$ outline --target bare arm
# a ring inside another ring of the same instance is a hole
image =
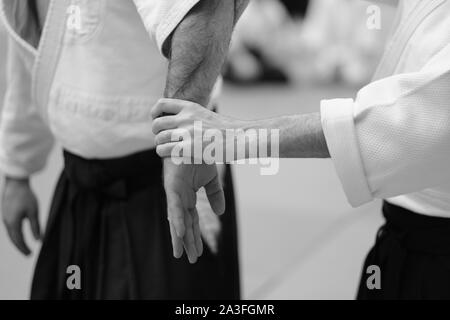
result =
[[[165,97],[192,101],[204,105],[208,104],[211,92],[223,66],[228,50],[235,19],[234,1],[208,0],[203,0],[192,10],[180,24],[172,35],[171,40],[167,42],[164,50],[168,55],[170,61],[165,93]]]
[[[266,129],[270,130],[274,129],[278,129],[280,134],[279,147],[279,158],[329,158],[330,156],[326,142],[325,136],[322,127],[320,115],[319,113],[287,116],[266,120],[245,122],[242,129]]]
[[[238,18],[236,12],[243,9],[241,5],[237,10],[237,3],[242,4],[242,0],[229,1],[217,0],[203,0],[197,4],[178,26],[163,47],[163,52],[169,57],[169,67],[165,92],[166,97],[191,101],[203,105],[208,105],[213,88],[219,76],[228,51],[233,28]],[[224,195],[215,166],[193,165],[175,165],[171,159],[164,159],[164,183],[167,197],[168,211],[174,256],[178,258],[183,254],[183,245],[190,262],[195,263],[198,257],[202,254],[203,248],[200,231],[198,214],[196,210],[196,192],[204,186],[212,209],[220,215],[224,210]]]
[[[158,154],[162,157],[171,157],[173,148],[177,145],[192,150],[190,156],[195,157],[194,146],[208,144],[208,139],[204,140],[202,134],[194,135],[196,123],[201,122],[203,132],[212,131],[217,133],[222,137],[224,150],[220,153],[224,158],[215,160],[226,163],[255,156],[253,150],[260,148],[263,140],[267,147],[267,152],[258,152],[257,156],[285,158],[329,158],[330,156],[319,113],[285,116],[264,120],[240,120],[213,113],[199,105],[188,101],[169,99],[162,99],[155,107],[152,112],[154,117],[158,117],[169,111],[177,115],[166,121],[168,117],[160,118],[158,122],[154,123],[153,130],[156,134],[156,142],[158,146]],[[172,128],[181,128],[193,138],[188,142],[173,140],[177,136]],[[251,131],[257,134],[253,137],[249,134],[242,138],[242,133],[250,133]],[[263,136],[258,135],[261,131]],[[274,143],[273,139],[278,139]]]

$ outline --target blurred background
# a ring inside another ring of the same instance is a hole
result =
[[[375,238],[376,231],[382,223],[379,201],[353,210],[348,204],[330,160],[282,160],[278,175],[261,177],[259,167],[254,165],[233,165],[239,217],[240,248],[243,294],[244,299],[354,299],[363,261]],[[253,0],[237,28],[224,75],[226,81],[221,100],[221,113],[246,119],[263,118],[286,114],[303,113],[318,111],[320,100],[327,98],[354,97],[359,88],[370,81],[384,47],[393,16],[392,8],[381,7],[381,30],[369,30],[367,26],[369,2],[354,0]],[[38,245],[32,245],[34,254],[31,258],[22,257],[10,244],[4,228],[0,226],[0,299],[28,299],[30,282]],[[60,151],[57,147],[53,152],[46,170],[32,179],[40,200],[41,220],[44,225],[56,179],[62,167]],[[5,32],[0,28],[0,102],[5,90]],[[27,229],[28,243],[33,243]]]

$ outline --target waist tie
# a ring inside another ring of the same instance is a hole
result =
[[[70,183],[79,189],[89,192],[97,192],[117,198],[126,198],[129,193],[146,187],[153,184],[156,185],[161,182],[162,166],[161,160],[154,150],[150,150],[123,157],[103,160],[95,159],[91,160],[83,158],[64,150],[64,171]]]
[[[137,299],[139,295],[132,249],[129,226],[127,222],[127,200],[135,193],[151,185],[161,185],[162,173],[162,167],[161,160],[153,149],[122,158],[102,160],[87,160],[64,150],[64,162],[65,166],[63,174],[68,184],[66,198],[68,203],[62,205],[66,208],[64,216],[60,222],[61,246],[66,249],[61,252],[63,265],[82,264],[83,282],[85,290],[68,292],[70,298],[105,299],[105,293],[111,295],[111,288],[106,290],[104,286],[113,286],[112,291],[117,290],[113,298]],[[84,291],[96,295],[87,297],[82,295]],[[114,237],[114,244],[110,242],[108,237]],[[61,296],[64,296],[65,289],[63,286]]]

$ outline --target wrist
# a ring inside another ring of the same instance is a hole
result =
[[[14,190],[19,189],[25,189],[23,188],[29,189],[31,188],[30,183],[30,179],[26,177],[17,177],[3,176],[1,180],[0,187],[1,192],[3,193],[6,189],[10,189]]]
[[[262,127],[258,125],[258,121],[234,120],[230,126],[231,132],[226,134],[227,139],[226,140],[227,162],[230,162],[230,158],[233,161],[240,161],[252,158],[258,158],[260,145],[259,144],[259,131]]]

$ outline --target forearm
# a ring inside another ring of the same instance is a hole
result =
[[[225,61],[235,20],[235,1],[209,0],[203,0],[187,15],[174,32],[169,42],[169,68],[165,93],[165,97],[192,101],[205,106],[209,104],[210,95]]]
[[[226,1],[216,0],[202,0],[185,18],[176,29],[169,42],[168,54],[170,62],[165,93],[164,97],[191,101],[204,106],[208,105],[211,92],[224,64],[228,50],[233,28],[247,0]],[[329,154],[322,129],[319,114],[307,114],[309,115],[290,116],[273,119],[250,122],[240,122],[245,124],[243,129],[280,129],[279,157],[284,158],[328,158]],[[240,5],[241,10],[235,10]]]
[[[329,158],[330,156],[322,128],[320,114],[318,113],[310,114],[285,116],[272,119],[245,122],[242,129],[246,130],[253,129],[267,129],[269,134],[268,144],[269,148],[269,154],[274,154],[274,150],[270,150],[270,146],[279,146],[279,158]],[[270,140],[270,136],[275,137],[270,134],[272,130],[278,130],[279,134],[279,144],[273,144]],[[249,142],[247,141],[246,149],[249,149]],[[250,152],[246,152],[247,156]]]

